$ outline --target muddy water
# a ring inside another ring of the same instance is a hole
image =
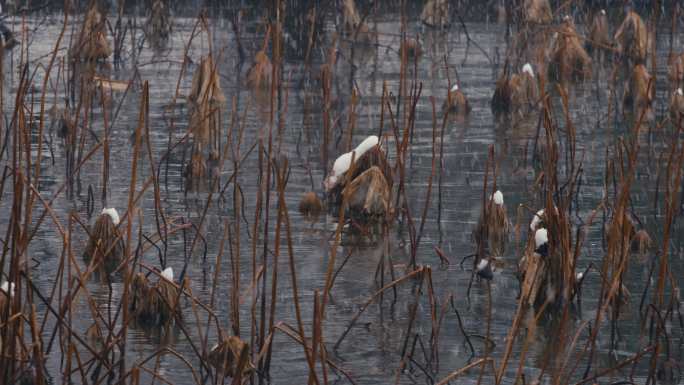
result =
[[[425,54],[418,63],[416,78],[422,85],[407,177],[411,212],[417,218],[424,204],[431,167],[432,96],[439,112],[447,91],[445,56],[453,79],[456,74],[474,109],[466,122],[450,121],[445,130],[441,198],[438,202],[437,172],[417,263],[432,266],[435,293],[438,304],[451,294],[477,356],[484,355],[487,330],[488,285],[474,281],[469,300],[466,296],[471,275],[469,262],[460,267],[460,260],[475,250],[470,234],[478,218],[488,147],[494,145],[499,169],[497,183],[504,195],[509,217],[515,224],[518,205],[537,209],[531,154],[536,132],[536,117],[515,126],[496,122],[489,108],[497,67],[487,58],[505,52],[503,27],[485,23],[466,23],[470,35],[488,55],[467,44],[466,35],[457,30],[424,34]],[[331,359],[347,370],[357,383],[393,383],[399,366],[414,296],[409,282],[369,307],[336,351],[332,348],[362,304],[380,287],[375,271],[382,256],[390,255],[395,278],[407,272],[409,236],[404,225],[393,225],[385,239],[371,241],[344,233],[337,254],[337,267],[348,254],[350,259],[336,278],[323,330]],[[185,47],[189,42],[195,20],[178,18],[167,50],[156,54],[146,46],[133,58],[129,43],[124,63],[110,73],[112,78],[135,81],[133,89],[123,102],[120,113],[112,120],[114,108],[106,111],[111,130],[111,167],[106,205],[126,210],[133,153],[131,135],[138,122],[140,79],[150,81],[150,138],[155,162],[159,162],[170,137],[181,139],[188,125],[185,101],[199,58],[210,50],[206,33],[192,39],[187,55],[193,61],[179,81]],[[289,158],[291,170],[286,193],[305,329],[310,336],[315,290],[322,291],[336,220],[329,214],[310,224],[297,213],[298,198],[313,185],[320,194],[327,167],[321,162],[322,120],[320,86],[315,78],[300,83],[305,66],[297,59],[285,61],[287,109],[280,152]],[[587,218],[603,198],[606,152],[627,129],[623,123],[606,122],[608,67],[598,69],[598,80],[571,89],[570,113],[577,130],[577,152],[584,158],[581,190],[577,202],[576,225]],[[378,131],[383,82],[396,96],[400,76],[398,12],[376,20],[380,46],[362,53],[353,79],[361,94],[353,144]],[[179,274],[184,268],[194,294],[209,304],[224,225],[234,221],[232,186],[221,203],[210,206],[202,228],[203,240],[191,250],[192,231],[170,237],[166,263]],[[229,101],[235,98],[245,132],[242,150],[245,154],[267,127],[268,115],[258,108],[243,84],[247,63],[239,68],[234,36],[227,20],[211,20],[212,44],[218,56],[222,87]],[[208,327],[204,311],[197,318],[188,304],[185,309],[185,325],[192,343],[177,329],[164,336],[137,328],[129,329],[126,355],[129,365],[143,360],[162,347],[171,348],[187,358],[196,371],[201,370],[192,346],[201,346],[203,337],[211,347],[218,338],[215,326]],[[514,273],[521,246],[510,244],[491,282],[491,354],[497,359],[503,355],[506,334],[516,313],[518,282]],[[609,352],[610,328],[601,331],[593,370],[611,367],[646,345],[640,338],[638,303],[649,267],[634,259],[626,281],[634,299],[621,320],[617,349]],[[258,157],[253,151],[243,163],[237,178],[244,192],[245,217],[240,219],[241,335],[250,336],[252,228],[256,208]],[[184,194],[182,174],[183,146],[173,151],[163,174],[161,201],[168,218],[199,224],[207,194]],[[656,241],[661,242],[662,212],[653,210],[657,157],[664,146],[654,138],[654,146],[641,152],[631,203]],[[88,188],[93,189],[95,214],[102,208],[102,154],[101,150],[80,170],[80,186],[70,200],[62,192],[52,206],[64,226],[71,211],[90,223],[94,222],[88,211]],[[50,293],[64,247],[53,223],[43,223],[31,244],[29,254],[36,263],[30,271],[42,291]],[[438,370],[428,372],[436,380],[465,365],[471,354],[452,307],[447,307],[440,333]],[[277,384],[305,383],[308,375],[302,348],[283,334],[275,334],[270,382]],[[399,384],[430,381],[420,367],[424,365],[432,330],[429,299],[421,294],[408,348],[417,335],[415,362],[399,379]],[[65,180],[65,149],[54,131],[52,147],[45,145],[39,189],[45,198],[52,198]],[[536,378],[548,357],[557,356],[553,322],[542,321],[529,347],[523,369],[527,378]],[[46,63],[61,28],[61,15],[27,22],[33,42],[28,53],[31,63]],[[284,253],[279,259],[276,321],[296,325],[288,261]],[[335,75],[335,114],[341,114],[340,125],[346,127],[350,80],[349,53],[343,46]],[[214,308],[223,328],[228,331],[231,281],[227,247],[218,277]],[[594,318],[601,278],[593,272],[584,282],[582,312],[574,315],[571,322],[577,325]],[[177,385],[193,383],[193,374],[182,361],[168,354],[157,362],[159,374]],[[579,261],[579,269],[600,261],[603,254],[600,220],[590,227]],[[19,49],[5,59],[5,113],[11,111],[18,80]],[[156,234],[152,190],[140,200],[143,234]],[[681,226],[677,226],[672,244],[671,262],[680,287],[683,267]],[[83,333],[92,323],[91,311],[82,297],[75,306],[74,329]],[[250,58],[263,42],[259,29],[250,23],[242,32],[243,44]],[[116,311],[108,307],[108,288],[95,279],[87,284],[102,313]],[[103,131],[104,112],[98,107],[93,109],[93,136],[87,137],[86,149],[93,147]],[[58,383],[63,358],[58,348],[53,347],[48,360],[48,371]],[[77,260],[86,244],[85,230],[74,225],[73,252]],[[664,90],[665,42],[661,43],[659,57],[658,90]],[[681,359],[681,331],[673,324],[673,357]],[[516,343],[508,373],[512,376],[517,370],[522,343]],[[64,102],[64,94],[49,87],[47,105]],[[154,247],[143,256],[144,262],[159,267],[161,262]],[[150,175],[150,163],[147,158],[139,163],[139,181]],[[274,236],[276,194],[271,196],[270,241]],[[345,138],[329,150],[331,159],[346,150]],[[123,293],[120,281],[110,286],[115,305]],[[433,248],[440,247],[452,262],[447,266],[441,264]],[[222,184],[234,173],[228,161],[221,172]],[[531,213],[525,209],[521,220],[523,239]],[[8,213],[11,197],[6,190],[0,205]],[[478,371],[470,371],[462,381],[477,383]],[[658,112],[664,111],[665,91],[659,91]],[[636,367],[635,380],[647,374],[644,364]],[[412,34],[422,30],[414,20],[408,24]],[[39,89],[44,73],[37,71],[35,83]],[[3,234],[9,220],[4,214],[0,220]],[[588,364],[582,361],[575,376],[580,376]],[[273,255],[268,255],[268,274],[273,270]],[[226,127],[231,115],[228,106],[224,114]],[[180,97],[172,104],[178,83]],[[114,100],[117,104],[124,96],[116,93]],[[386,269],[384,283],[392,278]],[[331,379],[345,380],[331,372]],[[155,367],[154,359],[145,366]]]

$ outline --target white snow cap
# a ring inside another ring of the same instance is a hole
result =
[[[363,141],[358,145],[354,151],[356,153],[355,160],[357,160],[366,152],[377,145],[379,143],[379,139],[376,135],[372,135],[370,136],[369,136]]]
[[[363,141],[352,151],[339,156],[335,161],[331,172],[324,182],[324,186],[327,192],[328,191],[337,185],[339,177],[345,173],[351,167],[352,156],[356,162],[365,152],[379,144],[379,138],[374,135],[369,136]]]
[[[118,225],[120,221],[120,219],[117,210],[114,208],[103,208],[101,215],[108,215],[111,219],[114,224],[114,225]]]
[[[605,9],[601,9],[600,12],[602,15],[606,15],[606,13]]]
[[[451,90],[449,91],[454,92],[459,90],[459,88],[458,84],[454,84],[451,88]]]
[[[489,264],[489,260],[485,258],[482,258],[479,263],[478,262],[476,269],[478,270],[476,271],[481,271],[485,269],[488,265]]]
[[[352,152],[349,152],[342,155],[336,159],[333,165],[333,171],[332,175],[338,176],[342,174],[347,171],[350,166],[352,157]]]
[[[15,292],[15,284],[7,281],[3,281],[3,282],[0,286],[0,290],[7,294],[11,297],[13,297]]]
[[[493,195],[493,200],[496,205],[501,206],[504,204],[503,195],[500,190],[497,190]]]
[[[547,229],[540,229],[535,232],[535,243],[536,247],[540,247],[548,242],[548,234]]]
[[[530,230],[532,231],[536,231],[540,223],[541,223],[542,217],[544,214],[544,209],[540,209],[534,216],[530,224]]]
[[[678,88],[676,92],[678,95],[682,96],[684,95],[684,91],[683,93],[682,88]]]
[[[338,157],[333,164],[333,168],[331,172],[324,182],[324,186],[327,192],[328,191],[337,185],[338,180],[339,176],[343,175],[349,168],[351,163],[352,152],[348,152]]]
[[[162,271],[160,275],[165,279],[171,282],[173,282],[174,278],[174,273],[172,267],[168,267]]]
[[[523,65],[522,70],[523,73],[527,73],[531,76],[533,77],[535,76],[534,73],[532,66],[530,63],[525,63],[527,64]]]

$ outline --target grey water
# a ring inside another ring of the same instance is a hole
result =
[[[505,26],[485,21],[465,21],[468,34],[484,52],[470,42],[460,25],[441,32],[424,30],[415,14],[408,17],[408,36],[420,33],[424,49],[415,76],[422,88],[407,166],[408,203],[414,219],[419,217],[425,202],[432,159],[432,96],[439,113],[448,89],[445,59],[453,82],[456,75],[473,108],[466,121],[449,121],[443,136],[443,160],[435,176],[423,236],[417,252],[417,263],[431,266],[438,311],[444,313],[439,342],[439,364],[426,372],[420,369],[428,352],[432,323],[427,292],[418,297],[417,318],[408,341],[419,339],[414,360],[399,377],[400,384],[430,383],[467,364],[472,355],[452,308],[440,305],[451,294],[477,356],[484,356],[487,330],[488,284],[476,279],[467,298],[472,264],[459,261],[476,250],[470,235],[480,215],[484,174],[490,145],[494,147],[498,167],[497,186],[503,192],[509,219],[521,225],[520,239],[524,240],[532,211],[539,209],[532,158],[538,115],[513,126],[493,117],[489,104],[506,50]],[[106,205],[124,212],[128,204],[133,146],[131,135],[138,123],[142,80],[150,83],[150,145],[156,163],[167,149],[170,134],[174,142],[183,138],[189,121],[185,101],[201,57],[213,50],[227,102],[223,115],[225,130],[234,117],[245,131],[241,152],[245,154],[268,126],[268,118],[245,86],[245,74],[256,51],[262,47],[264,28],[257,17],[242,22],[241,39],[247,58],[240,66],[233,29],[226,18],[208,17],[209,30],[191,38],[197,19],[176,16],[167,49],[156,51],[142,41],[141,19],[134,33],[139,45],[124,44],[124,60],[107,74],[112,78],[134,82],[129,94],[115,93],[106,114],[99,105],[92,109],[92,134],[85,138],[86,153],[103,136],[105,115],[111,128],[111,162]],[[404,275],[408,268],[410,243],[406,225],[394,223],[385,238],[370,240],[344,232],[337,253],[336,269],[348,254],[350,259],[336,277],[322,330],[329,356],[360,384],[383,384],[395,381],[415,295],[410,281],[369,306],[337,350],[332,348],[362,304],[380,288],[375,272],[382,255],[389,254],[395,278]],[[279,152],[288,158],[291,168],[286,194],[306,336],[312,335],[314,291],[322,291],[338,218],[327,214],[310,223],[297,212],[298,199],[308,190],[323,194],[322,182],[335,157],[346,151],[346,137],[332,143],[328,165],[323,163],[321,148],[323,137],[321,85],[315,76],[307,77],[302,59],[284,58],[283,137]],[[352,82],[360,93],[353,143],[379,131],[383,84],[397,96],[400,78],[400,11],[392,10],[372,16],[369,23],[379,34],[379,45],[368,49],[351,69],[348,46],[342,42],[334,76],[333,120],[340,118],[333,139],[346,132]],[[630,131],[626,123],[607,121],[609,64],[595,65],[594,79],[570,88],[570,115],[577,131],[577,154],[582,160],[581,186],[574,211],[575,225],[585,222],[605,196],[606,161],[615,154],[616,139]],[[49,202],[63,227],[72,213],[91,225],[105,203],[101,198],[103,155],[101,149],[80,169],[78,187],[72,198],[57,190],[66,182],[66,152],[49,119],[37,190]],[[234,222],[232,186],[222,197],[214,196],[200,229],[202,237],[191,251],[192,229],[169,236],[166,264],[190,280],[192,293],[209,305],[224,226]],[[23,52],[19,46],[4,56],[4,128],[11,120],[22,52],[35,72],[33,108],[38,110],[44,71],[62,27],[63,15],[56,13],[45,16],[6,20],[15,30],[25,27],[30,44]],[[215,325],[208,326],[206,313],[184,303],[184,322],[191,341],[175,328],[169,335],[140,328],[129,329],[126,354],[128,367],[144,361],[163,346],[180,353],[198,373],[201,367],[192,346],[214,345],[218,338]],[[598,372],[632,356],[649,343],[642,339],[638,303],[646,282],[649,264],[631,259],[625,282],[633,297],[620,320],[617,349],[610,349],[611,329],[605,325],[599,336],[592,370]],[[516,269],[523,243],[513,236],[491,282],[491,354],[498,365],[518,305]],[[236,176],[243,191],[245,208],[240,227],[241,335],[250,336],[253,223],[259,185],[257,151],[250,152]],[[654,199],[662,202],[662,189],[656,197],[657,158],[667,145],[653,132],[653,145],[640,151],[630,205],[658,245],[662,244],[663,203],[653,208]],[[187,145],[174,149],[162,171],[161,202],[167,218],[174,222],[200,224],[208,193],[184,193],[182,171]],[[56,227],[48,220],[40,226],[28,249],[31,277],[44,294],[52,291],[64,246]],[[302,346],[281,333],[274,334],[270,384],[304,384],[309,376]],[[539,375],[548,356],[568,353],[554,343],[553,322],[543,321],[531,342],[523,370],[529,380]],[[287,255],[282,251],[277,266],[279,273],[276,321],[297,325]],[[213,308],[223,329],[229,331],[232,276],[225,245]],[[173,384],[194,384],[192,369],[169,353],[143,364]],[[601,278],[594,270],[584,282],[582,308],[571,316],[572,331],[596,317]],[[601,220],[588,227],[578,262],[578,270],[600,262],[604,254]],[[86,284],[101,313],[114,312],[124,292],[120,280],[111,284],[112,309],[109,305],[109,288],[95,278]],[[150,237],[156,233],[154,196],[151,187],[142,197],[133,226],[136,241],[138,230]],[[664,115],[669,98],[666,83],[667,37],[662,35],[658,43],[657,114]],[[678,220],[671,241],[670,266],[679,288],[684,282],[684,237]],[[92,307],[80,295],[73,306],[73,330],[82,334],[92,325]],[[55,383],[62,383],[64,353],[54,346],[48,355],[47,371]],[[81,269],[86,266],[80,257],[88,238],[84,229],[75,224],[72,235],[72,252]],[[47,90],[46,108],[65,102],[64,86],[51,78]],[[6,234],[12,199],[11,189],[5,189],[0,201],[0,233]],[[80,17],[70,19],[57,61],[65,64],[69,39],[80,27]],[[672,357],[682,360],[682,329],[672,324]],[[518,367],[523,338],[518,336],[506,374],[513,378]],[[138,168],[138,192],[152,171],[144,150]],[[161,268],[158,249],[151,247],[141,257],[146,264]],[[272,189],[269,238],[274,239],[277,195]],[[471,369],[457,383],[477,383],[479,371]],[[235,170],[229,161],[219,173],[222,186]],[[329,44],[336,27],[327,23],[322,41]],[[629,375],[629,366],[606,377],[617,381]],[[582,360],[571,378],[580,379],[588,362]],[[648,367],[638,364],[633,378],[644,379]],[[448,257],[451,264],[442,264],[434,248],[439,247]],[[344,376],[330,372],[331,383],[346,383]],[[318,47],[313,72],[322,62],[323,48]],[[675,52],[681,49],[684,35],[674,35]],[[588,333],[582,332],[575,350],[581,350]],[[11,158],[4,152],[0,165],[11,166]],[[186,49],[190,64],[181,74]],[[441,202],[436,182],[441,172]],[[45,314],[45,304],[37,303],[39,314]],[[152,383],[152,377],[143,373],[143,383]],[[275,259],[268,255],[269,273]],[[115,117],[116,105],[122,101],[120,112]]]

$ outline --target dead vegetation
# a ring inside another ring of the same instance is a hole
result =
[[[113,53],[107,37],[108,35],[107,31],[106,18],[101,12],[97,1],[92,1],[90,6],[86,14],[79,34],[74,40],[71,50],[71,54],[75,59],[85,61],[100,61],[105,60]]]
[[[118,219],[103,211],[98,217],[91,231],[87,244],[83,253],[83,260],[94,270],[104,273],[105,276],[115,271],[116,269],[123,260],[125,253],[125,247],[122,235],[117,226]]]
[[[253,64],[248,71],[246,76],[247,82],[247,86],[251,88],[253,91],[257,92],[261,91],[266,93],[270,93],[271,87],[273,66],[271,62],[264,50],[261,50],[256,53]]]
[[[649,40],[647,28],[641,17],[635,11],[629,11],[614,35],[614,39],[617,45],[617,51],[620,56],[626,65],[631,66],[645,63],[648,54]]]
[[[670,103],[669,108],[670,118],[674,126],[676,126],[682,123],[682,119],[684,119],[684,93],[680,87],[676,91],[671,94]]]
[[[188,108],[190,113],[189,130],[192,135],[192,144],[190,160],[185,166],[184,175],[186,183],[186,191],[204,191],[210,188],[214,178],[218,176],[219,150],[221,127],[221,113],[226,104],[226,99],[220,85],[220,80],[218,69],[210,55],[203,59],[200,66],[193,76],[192,87],[188,96]]]
[[[524,0],[523,7],[523,19],[526,23],[537,24],[547,24],[551,23],[553,17],[550,5],[548,0]]]
[[[382,171],[376,166],[372,166],[353,179],[346,185],[342,191],[342,202],[348,209],[355,218],[360,218],[364,221],[374,221],[372,220],[384,221],[389,214],[390,194],[390,188]]]
[[[643,113],[643,120],[650,123],[655,118],[652,105],[655,95],[655,86],[650,75],[643,63],[635,66],[625,88],[623,99],[624,110],[629,113],[634,121],[639,120]]]
[[[146,34],[151,46],[157,50],[163,49],[167,46],[172,30],[172,23],[169,5],[165,2],[168,0],[153,0],[146,26]]]
[[[386,155],[383,149],[379,146],[375,146],[354,161],[353,165],[350,165],[349,170],[339,177],[336,185],[328,191],[328,198],[330,203],[337,205],[342,204],[344,197],[356,197],[355,203],[365,202],[367,188],[373,186],[381,189],[377,191],[384,193],[385,188],[391,189],[393,184],[392,171]],[[361,181],[354,183],[359,177],[371,168],[375,168],[373,172],[367,174],[363,179],[363,184]],[[382,180],[371,181],[381,177]],[[353,207],[358,208],[363,206],[354,205]],[[346,189],[353,184],[354,188]]]
[[[568,17],[566,17],[551,43],[549,51],[549,58],[548,75],[550,79],[561,82],[580,81],[590,78],[592,73],[592,60],[585,50],[581,40],[580,39],[573,21]]]
[[[522,9],[509,10],[508,29],[535,27],[510,44],[525,47],[528,38],[543,42],[554,33],[548,71],[536,48],[507,51],[505,68],[497,80],[491,108],[537,123],[526,137],[511,133],[490,139],[484,167],[455,165],[449,141],[462,140],[466,128],[448,118],[471,110],[470,101],[448,78],[450,93],[426,97],[427,82],[419,77],[418,46],[411,47],[407,24],[419,20],[401,2],[401,29],[386,40],[402,38],[396,81],[377,82],[379,60],[397,56],[379,40],[373,69],[361,68],[336,45],[338,37],[307,41],[322,64],[320,83],[303,81],[300,89],[322,97],[311,109],[320,115],[320,125],[293,128],[288,117],[288,92],[300,91],[294,78],[318,71],[310,64],[285,67],[283,24],[291,5],[263,9],[268,15],[255,29],[265,44],[244,45],[256,53],[253,67],[246,72],[238,65],[224,95],[218,68],[230,73],[223,53],[210,43],[194,74],[186,108],[178,108],[181,84],[192,59],[192,39],[210,34],[212,19],[202,12],[188,38],[175,94],[150,108],[150,82],[138,87],[103,75],[73,76],[57,58],[65,49],[61,34],[48,62],[34,71],[45,75],[42,86],[32,76],[34,62],[22,62],[22,74],[1,84],[11,84],[13,116],[0,122],[0,154],[5,170],[0,182],[0,199],[7,211],[0,275],[10,283],[0,289],[0,383],[46,385],[58,377],[66,383],[173,383],[180,370],[195,384],[241,384],[279,381],[283,340],[296,363],[286,373],[301,371],[309,384],[354,383],[365,374],[347,354],[357,348],[365,359],[363,339],[381,329],[384,356],[396,383],[421,382],[444,385],[466,375],[483,383],[629,383],[679,380],[675,341],[682,336],[677,258],[677,218],[681,216],[684,98],[678,87],[670,94],[670,122],[656,110],[655,75],[664,73],[653,56],[650,76],[645,61],[632,65],[623,102],[633,121],[619,121],[618,60],[610,75],[572,89],[589,75],[594,64],[583,49],[585,41],[570,20],[551,25],[561,11],[552,10],[548,1],[525,0]],[[114,103],[105,102],[105,91],[140,100],[129,160],[115,151],[122,124]],[[344,0],[336,32],[345,31],[352,47],[387,4],[372,4],[360,15],[353,1]],[[450,248],[460,241],[452,226],[442,234],[442,223],[474,223],[473,267],[453,268]],[[472,216],[454,219],[442,216],[454,212],[442,195],[477,188],[470,175],[484,171],[484,182]],[[365,267],[371,257],[378,257],[375,271],[352,282],[371,281],[372,290],[349,298],[338,277],[365,271],[349,269],[348,263]],[[445,52],[442,66],[432,42],[417,35],[414,41],[424,43],[421,68],[453,74],[454,51]],[[618,32],[620,54],[634,62],[640,26],[631,15]],[[103,16],[88,12],[83,29],[95,30],[94,50],[78,60],[102,60]],[[246,85],[265,99],[257,128],[252,120],[252,105],[232,93],[232,86]],[[193,293],[186,277],[177,282],[150,265],[184,264],[182,276],[201,277],[200,293]],[[576,114],[591,114],[578,90],[597,97],[596,127],[575,127]],[[298,205],[303,216],[313,220],[326,206],[337,216],[302,226],[291,222],[290,210]],[[106,209],[87,229],[95,205],[119,201],[127,194],[124,216]],[[623,316],[631,316],[638,336],[626,346],[618,338]],[[130,330],[139,326],[146,336],[163,329],[162,341],[151,340],[140,352]],[[497,300],[516,309],[510,324],[495,324]],[[314,5],[304,20],[316,24],[338,10]],[[173,191],[173,175],[184,176],[186,191],[209,192],[184,199]],[[445,330],[456,324],[466,352],[445,343]],[[46,232],[56,246],[47,269],[40,253]],[[590,32],[593,49],[607,45],[602,23]],[[323,245],[313,258],[298,248],[312,244],[313,229]],[[519,275],[519,297],[498,280],[514,274]],[[591,285],[590,313],[582,312],[582,285]],[[521,186],[505,206],[499,185]],[[467,293],[451,291],[466,274],[472,275]],[[588,132],[606,139],[596,145],[577,142]],[[360,239],[378,248],[378,253],[356,253]],[[464,23],[456,33],[468,34],[467,42],[446,40],[457,47],[474,42]],[[291,176],[312,186],[298,202],[302,187],[289,184]],[[421,22],[447,27],[440,12]],[[128,42],[124,27],[112,29],[114,41]],[[681,84],[677,62],[671,61],[671,83]],[[326,205],[319,199],[320,181],[332,164],[325,181]],[[54,146],[46,143],[53,129],[65,140]],[[350,334],[357,345],[335,352]],[[351,149],[357,138],[367,135],[367,147]],[[510,224],[511,204],[517,204],[517,224]],[[520,67],[524,56],[540,71]],[[439,10],[448,2],[430,1],[426,5]],[[244,30],[235,14],[235,39]],[[95,271],[112,279],[90,280]],[[349,316],[347,327],[340,330],[339,318]],[[131,165],[111,178],[109,170]],[[55,91],[53,109],[44,101]],[[473,105],[484,99],[473,91]],[[530,355],[543,343],[541,355]],[[472,158],[483,156],[476,146]],[[328,155],[342,153],[333,163]],[[168,135],[168,143],[153,136]]]
[[[367,23],[363,19],[357,8],[354,0],[342,0],[342,7],[343,30],[347,37],[354,43],[358,43],[363,48],[368,48],[368,45],[372,44],[374,39],[374,34],[370,29]]]
[[[180,288],[173,282],[161,276],[155,282],[151,282],[155,277],[151,279],[142,272],[136,274],[132,280],[128,303],[131,314],[139,325],[150,328],[156,328],[169,325],[175,322],[182,322],[182,316],[181,307],[179,301],[181,299]]]
[[[478,245],[484,242],[486,255],[495,259],[503,256],[505,251],[506,244],[508,243],[512,227],[507,215],[507,211],[503,199],[503,194],[497,190],[493,195],[491,199],[487,200],[487,208],[483,210],[473,234],[474,241]]]
[[[684,53],[680,54],[671,56],[668,61],[668,77],[670,84],[670,90],[675,91],[680,88],[684,85]]]
[[[420,17],[421,21],[426,25],[435,28],[443,28],[449,26],[450,22],[449,13],[449,4],[447,0],[428,0],[423,7]]]
[[[422,46],[420,42],[417,38],[409,38],[402,40],[399,50],[399,56],[403,58],[405,54],[409,61],[417,60],[422,56],[423,52]]]
[[[311,191],[304,194],[299,204],[299,209],[300,213],[306,217],[311,218],[316,218],[320,214],[323,209],[323,204],[319,197],[315,193]]]
[[[505,70],[497,81],[490,105],[494,114],[498,115],[500,114],[511,115],[516,118],[523,118],[533,111],[537,109],[539,102],[539,90],[537,80],[530,64],[526,64],[523,71],[509,76]]]
[[[448,91],[447,97],[444,102],[442,107],[443,111],[449,110],[450,114],[453,116],[466,116],[471,112],[472,108],[466,96],[460,89],[458,86],[453,86],[451,90]]]
[[[594,13],[585,45],[588,53],[592,55],[598,55],[602,56],[607,52],[609,52],[613,45],[609,29],[609,24],[608,17],[605,10],[601,9],[599,12]]]
[[[218,342],[210,351],[208,359],[212,366],[214,366],[219,373],[219,378],[221,378],[220,374],[237,379],[237,383],[241,383],[241,378],[247,378],[254,369],[254,365],[250,362],[249,349],[249,345],[236,336],[227,336]]]

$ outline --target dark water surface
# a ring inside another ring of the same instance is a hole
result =
[[[538,209],[531,158],[538,115],[514,127],[496,123],[489,106],[498,69],[471,43],[466,61],[467,36],[455,27],[446,33],[424,32],[425,53],[418,63],[417,79],[422,85],[407,175],[411,211],[417,219],[424,204],[432,157],[432,96],[439,114],[448,89],[444,61],[446,55],[453,80],[456,72],[473,108],[467,123],[450,121],[444,134],[443,181],[441,199],[441,220],[438,224],[437,172],[417,263],[431,266],[439,314],[444,298],[451,293],[478,357],[484,354],[488,300],[486,283],[474,281],[469,301],[466,295],[471,275],[469,262],[460,267],[459,260],[475,251],[470,234],[480,214],[483,180],[489,145],[494,145],[499,169],[497,184],[503,193],[509,217],[515,224],[519,204]],[[396,302],[392,291],[386,294],[382,303],[371,304],[336,351],[332,348],[362,304],[380,287],[374,272],[387,246],[396,278],[406,273],[409,253],[407,226],[393,225],[386,239],[371,241],[344,233],[337,254],[337,268],[350,252],[352,256],[336,278],[323,329],[330,356],[360,384],[393,384],[399,365],[414,295],[411,281],[398,286]],[[296,211],[301,194],[312,189],[308,167],[318,194],[327,168],[322,162],[322,100],[317,78],[301,81],[305,70],[301,60],[287,59],[284,66],[287,94],[287,110],[280,152],[289,158],[291,170],[286,192],[306,336],[311,336],[314,290],[322,291],[337,220],[329,214],[310,224]],[[128,42],[125,62],[111,74],[112,78],[136,81],[112,125],[111,164],[107,204],[124,213],[128,200],[133,145],[131,138],[139,117],[140,79],[150,82],[150,139],[156,163],[167,149],[170,121],[174,117],[173,142],[184,136],[188,120],[184,97],[189,91],[193,73],[210,46],[205,32],[190,43],[187,56],[193,61],[180,80],[180,97],[175,108],[171,108],[187,44],[196,20],[177,17],[168,50],[157,54],[146,45],[134,61]],[[586,220],[605,195],[604,182],[607,153],[613,154],[615,139],[628,131],[624,123],[606,123],[609,66],[598,66],[598,79],[570,89],[571,117],[577,129],[577,154],[583,157],[582,185],[573,217]],[[225,128],[231,120],[230,102],[234,97],[245,132],[241,152],[246,153],[268,126],[268,114],[261,112],[243,83],[250,59],[263,42],[263,29],[251,20],[241,33],[249,61],[238,71],[238,56],[231,25],[226,19],[209,19],[213,48],[217,52],[222,87],[229,102],[223,115]],[[378,131],[383,83],[397,95],[400,76],[400,61],[396,51],[400,40],[399,11],[374,17],[381,43],[356,68],[354,81],[360,94],[353,144]],[[199,240],[190,256],[193,231],[170,236],[167,264],[179,274],[186,262],[192,292],[208,305],[225,223],[234,223],[232,185],[218,203],[214,197],[201,229],[205,243]],[[593,371],[614,366],[649,343],[640,339],[639,301],[650,266],[633,258],[625,281],[633,298],[620,322],[618,349],[610,353],[610,329],[600,332]],[[498,364],[506,345],[506,335],[517,310],[518,283],[515,272],[522,246],[514,242],[508,247],[491,283],[491,340],[495,345],[492,353]],[[247,157],[236,178],[244,191],[245,218],[240,218],[241,335],[250,336],[252,229],[257,202],[258,156],[256,150]],[[653,210],[658,157],[664,146],[658,138],[650,149],[642,147],[631,202],[657,244],[662,244],[663,212]],[[183,145],[172,152],[167,178],[162,170],[161,202],[168,218],[199,224],[208,194],[184,194],[182,177]],[[102,150],[80,169],[80,191],[70,200],[62,192],[52,206],[64,227],[72,211],[89,224],[94,222],[87,209],[89,187],[95,192],[94,213],[102,209]],[[51,293],[64,245],[54,225],[46,220],[31,243],[28,254],[37,263],[30,271],[40,290]],[[198,372],[201,368],[188,340],[177,329],[164,338],[136,327],[128,332],[127,365],[142,361],[163,346],[182,354]],[[307,382],[308,374],[302,347],[280,332],[273,338],[272,384],[299,384]],[[436,380],[468,363],[470,352],[451,306],[446,311],[440,333],[438,371],[429,373]],[[25,20],[32,43],[27,53],[33,70],[37,63],[46,64],[61,27],[62,15]],[[44,146],[39,191],[50,200],[65,181],[65,147],[53,131],[53,146]],[[553,322],[542,321],[528,349],[524,370],[528,380],[537,377],[548,355],[567,354],[554,343]],[[343,43],[335,74],[333,118],[346,130],[350,97],[348,53]],[[278,286],[276,320],[296,325],[288,261],[284,246],[278,262]],[[504,26],[479,22],[465,24],[469,34],[493,59],[505,52]],[[214,309],[224,330],[229,330],[231,276],[227,245],[218,278]],[[207,329],[207,313],[198,309],[198,319],[188,301],[184,308],[185,325],[195,346],[201,346],[205,333],[210,347],[218,340],[215,324]],[[595,317],[601,280],[594,271],[584,282],[582,312],[571,319],[576,326]],[[4,117],[10,120],[19,75],[17,67],[20,52],[18,48],[5,58]],[[604,253],[600,219],[588,230],[577,268],[600,262]],[[164,355],[159,362],[158,373],[173,384],[193,384],[192,372],[176,356]],[[416,322],[411,331],[425,347],[428,356],[432,325],[428,295],[419,296]],[[682,286],[684,237],[679,223],[673,232],[671,264],[678,286]],[[151,188],[140,201],[143,234],[156,234],[154,198]],[[658,111],[661,115],[668,99],[665,78],[667,43],[659,42]],[[74,329],[82,334],[92,323],[91,310],[82,295],[74,308]],[[424,353],[415,353],[417,363],[398,378],[401,384],[429,382],[419,366],[424,364]],[[108,287],[93,279],[87,287],[102,312],[108,312]],[[54,346],[48,358],[48,371],[56,383],[61,383],[62,353]],[[86,267],[80,257],[87,239],[83,228],[74,225],[72,251],[81,268]],[[681,328],[671,324],[673,358],[682,359]],[[46,105],[63,104],[63,86],[50,85]],[[275,191],[271,198],[269,248],[273,247],[277,197]],[[101,107],[93,108],[93,133],[102,135],[104,117]],[[519,365],[521,338],[514,348],[507,375],[513,377]],[[138,190],[151,171],[147,157],[139,163]],[[124,291],[120,281],[112,283],[113,313]],[[142,259],[150,265],[160,267],[157,250],[151,247]],[[6,189],[0,203],[1,213],[10,212],[11,192]],[[220,174],[223,185],[233,173],[232,163],[227,161]],[[452,263],[443,267],[433,248],[441,247]],[[532,214],[525,208],[521,219],[523,240]],[[477,383],[479,371],[472,370],[457,382]],[[344,137],[330,155],[331,160],[346,150]],[[646,364],[639,364],[635,374],[638,384],[647,373]],[[407,24],[412,35],[422,30],[415,19]],[[10,218],[0,214],[0,231],[4,234]],[[35,84],[39,89],[45,71],[37,70]],[[85,143],[86,151],[96,145],[92,134]],[[629,366],[614,375],[616,381],[629,373]],[[273,258],[268,255],[269,294]],[[582,361],[574,376],[580,377],[587,363]],[[343,378],[330,372],[331,380],[344,384]],[[675,36],[675,47],[681,47],[682,34]],[[67,31],[66,42],[73,28],[81,28],[74,22]],[[124,95],[114,94],[115,107]],[[107,109],[109,123],[116,108]],[[135,240],[140,221],[134,221]],[[145,365],[154,370],[154,359]],[[330,35],[335,26],[325,27]],[[4,156],[2,165],[12,161]]]

